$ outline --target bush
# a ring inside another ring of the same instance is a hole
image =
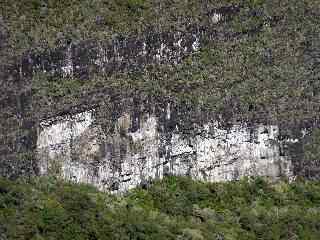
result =
[[[218,183],[205,183],[191,180],[190,178],[169,176],[161,181],[157,181],[147,189],[138,188],[129,192],[124,196],[112,196],[98,191],[94,188],[86,185],[78,185],[62,182],[53,178],[37,178],[28,183],[24,181],[18,181],[0,180],[0,235],[2,239],[122,239],[188,239],[192,240],[213,239],[238,239],[242,240],[259,239],[317,239],[320,234],[320,182],[297,182],[290,184],[283,182],[271,184],[260,178],[254,179],[245,179],[236,182]]]

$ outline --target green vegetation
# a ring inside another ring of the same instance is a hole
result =
[[[244,0],[240,1],[230,0],[211,1],[151,0],[87,0],[83,1],[27,0],[16,1],[0,0],[0,14],[9,34],[8,45],[12,55],[18,55],[30,49],[41,52],[45,49],[52,49],[67,43],[93,39],[100,41],[109,40],[117,36],[136,36],[152,28],[156,31],[187,31],[186,27],[192,24],[213,29],[220,33],[240,34],[236,38],[211,40],[202,45],[201,51],[190,56],[177,66],[148,66],[143,72],[135,73],[130,72],[118,73],[112,76],[106,76],[101,73],[90,72],[89,76],[90,80],[56,78],[44,73],[34,74],[33,85],[34,95],[42,100],[36,101],[45,105],[67,99],[76,102],[78,94],[106,87],[111,87],[118,91],[130,91],[148,95],[168,96],[176,101],[202,105],[210,111],[218,112],[231,107],[234,115],[244,119],[255,118],[258,111],[259,117],[274,122],[289,122],[294,118],[296,121],[317,118],[320,99],[319,71],[320,31],[320,6],[318,0]],[[206,13],[210,10],[232,5],[242,6],[240,11],[227,21],[213,25]]]
[[[193,1],[167,0],[163,1],[151,0],[72,0],[65,1],[47,0],[26,0],[16,1],[0,0],[0,16],[2,15],[10,31],[10,41],[11,45],[18,53],[27,50],[31,47],[36,48],[46,46],[54,47],[58,44],[69,40],[76,41],[91,39],[108,39],[113,36],[119,34],[123,34],[138,33],[145,30],[149,27],[154,26],[164,29],[174,28],[175,29],[181,27],[177,19],[195,19],[200,17],[202,11],[204,1]]]
[[[315,129],[315,130],[310,137],[311,138],[307,144],[305,144],[304,149],[304,150],[306,153],[306,157],[307,161],[320,161],[320,129]]]
[[[43,23],[46,29],[51,29],[56,17],[62,21],[49,33],[44,32],[42,37],[49,41],[51,35],[60,32],[66,35],[75,31],[80,34],[70,38],[74,42],[85,39],[95,39],[102,40],[109,39],[116,34],[139,34],[151,26],[158,31],[185,31],[185,21],[190,21],[198,25],[213,28],[222,33],[240,34],[236,38],[207,40],[203,45],[200,51],[193,54],[176,66],[156,65],[147,66],[143,72],[121,72],[108,77],[101,73],[91,72],[89,82],[78,79],[55,79],[47,73],[34,76],[33,87],[35,94],[45,102],[56,102],[70,98],[74,101],[79,93],[88,92],[105,87],[114,88],[117,92],[126,91],[155,96],[166,96],[179,102],[199,104],[205,109],[216,112],[232,109],[232,114],[241,119],[259,118],[278,123],[313,119],[317,118],[320,99],[319,71],[318,62],[320,35],[320,11],[318,1],[304,0],[268,1],[213,1],[209,5],[212,9],[237,3],[242,6],[241,11],[228,21],[212,26],[205,14],[208,10],[202,1],[136,1],[90,1],[90,8],[85,0],[80,4],[76,1],[71,4],[66,2],[54,1],[56,5],[48,1],[49,14],[47,18],[35,20],[30,14],[30,22],[35,24],[31,29],[38,29]],[[102,28],[94,23],[98,13],[104,14],[103,19],[114,16],[114,21],[105,20]],[[68,21],[73,26],[70,31],[64,29]],[[52,36],[53,47],[59,40]],[[19,9],[19,14],[25,8],[11,7],[9,9]],[[36,44],[38,40],[31,36],[32,42]],[[20,22],[13,26],[25,26]],[[9,22],[14,22],[8,14]],[[95,9],[91,12],[83,9]],[[70,15],[69,11],[77,12]],[[19,33],[24,32],[17,28]]]
[[[218,183],[204,183],[181,177],[168,177],[161,181],[156,181],[146,189],[138,188],[122,196],[114,196],[99,192],[94,188],[84,185],[76,185],[52,179],[32,179],[29,183],[0,180],[0,239],[130,239],[188,239],[192,240],[211,239],[239,240],[262,239],[300,239],[317,240],[320,235],[320,184],[316,182],[298,182],[289,184],[283,181],[275,184],[268,183],[261,179],[244,179],[238,182]]]

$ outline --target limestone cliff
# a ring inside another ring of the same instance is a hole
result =
[[[279,126],[261,125],[248,127],[244,125],[234,125],[228,129],[224,129],[216,122],[209,122],[201,125],[194,123],[186,130],[183,125],[177,123],[169,104],[159,114],[155,109],[137,114],[133,112],[123,112],[120,117],[108,126],[108,130],[98,123],[99,115],[103,114],[106,121],[109,114],[100,109],[95,109],[69,116],[55,118],[42,122],[38,136],[37,149],[41,175],[54,174],[69,180],[93,184],[102,190],[121,191],[127,190],[141,184],[146,184],[153,179],[162,177],[169,174],[178,175],[187,175],[197,179],[208,181],[220,181],[235,180],[245,176],[268,176],[274,179],[281,177],[293,178],[293,166],[290,156],[282,154],[284,145],[290,142],[298,142],[298,139],[288,139],[284,141],[279,141]]]

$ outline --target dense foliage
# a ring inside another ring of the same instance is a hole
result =
[[[123,196],[114,196],[102,193],[89,186],[66,183],[51,179],[33,179],[27,183],[4,180],[0,180],[0,239],[126,239],[188,239],[192,240],[211,239],[239,240],[262,239],[315,239],[319,239],[320,233],[320,184],[316,182],[297,182],[289,184],[283,181],[275,184],[269,183],[261,179],[244,179],[238,182],[220,183],[204,183],[181,177],[168,177],[161,181],[157,181],[148,187],[135,189]]]

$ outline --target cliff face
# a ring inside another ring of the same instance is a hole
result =
[[[290,156],[283,153],[283,147],[290,142],[298,142],[298,139],[290,139],[279,141],[279,126],[264,125],[250,126],[237,124],[225,130],[218,122],[192,123],[187,127],[182,122],[187,116],[178,116],[175,108],[168,104],[162,108],[146,110],[144,105],[140,105],[138,109],[126,108],[116,120],[112,121],[112,114],[102,109],[95,109],[69,116],[55,118],[42,122],[37,141],[37,148],[40,170],[40,174],[54,174],[69,180],[93,184],[103,190],[124,191],[141,184],[146,184],[156,178],[161,178],[165,175],[187,175],[197,179],[208,181],[221,181],[234,180],[244,176],[268,176],[274,179],[281,177],[294,177],[293,166]]]
[[[271,11],[269,7],[276,3],[260,3],[249,1],[240,4],[227,4],[219,7],[209,3],[200,3],[192,18],[186,16],[173,20],[161,29],[158,23],[143,28],[140,32],[103,31],[108,37],[87,40],[57,39],[56,46],[33,47],[19,56],[11,53],[10,37],[7,33],[5,22],[0,22],[0,36],[3,40],[0,46],[1,56],[7,62],[1,64],[1,131],[0,174],[7,177],[27,176],[41,174],[52,174],[74,181],[91,183],[104,190],[123,191],[139,184],[146,184],[151,180],[168,174],[187,175],[206,181],[220,181],[238,179],[243,176],[268,176],[274,179],[284,176],[294,179],[297,175],[316,179],[319,175],[317,142],[319,138],[315,133],[319,125],[319,78],[318,64],[319,47],[317,43],[320,21],[313,3],[303,3],[299,9],[292,9],[286,6]],[[303,28],[296,28],[300,20],[305,24]]]

